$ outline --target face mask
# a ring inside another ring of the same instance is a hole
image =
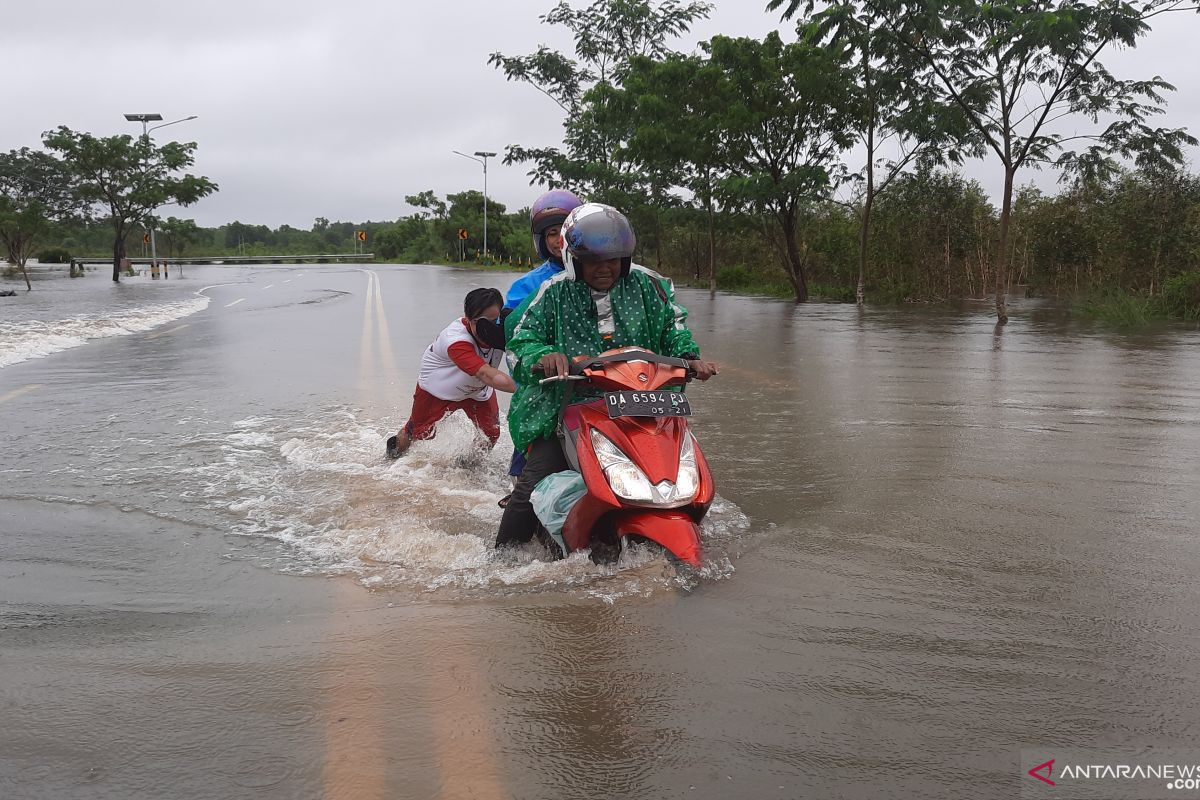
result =
[[[486,318],[479,318],[474,321],[476,337],[490,347],[505,350],[506,344],[503,321],[493,321]]]

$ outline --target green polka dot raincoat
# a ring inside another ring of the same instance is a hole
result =
[[[675,303],[672,283],[655,272],[634,264],[628,274],[620,277],[607,294],[593,292],[584,282],[574,279],[571,269],[547,281],[511,316],[519,318],[508,344],[513,376],[519,385],[510,407],[508,422],[514,445],[522,451],[534,441],[554,434],[565,386],[561,381],[541,386],[530,370],[547,352],[562,352],[569,358],[579,355],[595,355],[610,349],[636,345],[666,356],[699,355],[699,348],[685,324],[687,311]]]

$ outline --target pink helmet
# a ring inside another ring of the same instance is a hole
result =
[[[532,204],[530,216],[534,247],[543,259],[559,256],[556,254],[551,254],[545,244],[545,231],[555,225],[561,225],[572,210],[583,204],[582,200],[572,192],[560,189],[547,191]]]

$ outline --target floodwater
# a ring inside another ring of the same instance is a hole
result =
[[[536,546],[499,557],[491,551],[510,443],[482,455],[469,425],[455,417],[398,463],[384,460],[382,440],[405,420],[420,353],[476,285],[507,287],[514,275],[414,266],[194,267],[168,281],[46,278],[0,307],[0,798],[844,798],[1015,797],[1027,789],[1021,750],[1058,747],[1191,748],[1200,738],[1200,334],[1177,327],[1130,335],[1067,320],[1050,307],[1019,300],[1008,328],[997,336],[986,307],[865,310],[680,291],[705,354],[723,365],[718,379],[691,387],[695,429],[719,485],[702,569],[684,575],[649,551],[602,569],[580,556],[555,564]]]

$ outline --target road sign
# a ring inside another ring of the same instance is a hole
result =
[[[460,228],[458,231],[458,238],[461,240],[466,240],[468,237],[468,230],[464,228]]]
[[[357,240],[365,242],[367,237],[366,231],[362,230],[356,231],[356,236]]]
[[[150,244],[151,242],[151,237],[149,233],[145,233],[143,237],[143,244]]]

